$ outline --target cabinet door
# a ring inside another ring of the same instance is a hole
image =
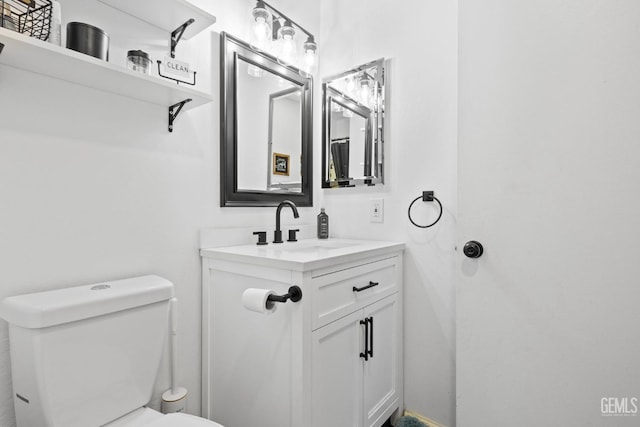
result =
[[[373,353],[364,364],[364,413],[365,427],[380,426],[398,405],[400,396],[400,382],[399,361],[400,347],[399,336],[398,298],[395,294],[364,308],[364,317],[373,320],[369,326],[372,331],[373,338],[369,345]]]
[[[364,326],[360,324],[363,314],[362,309],[354,313],[320,328],[312,333],[312,423],[312,427],[362,427],[362,381],[363,363],[359,353],[364,352]]]

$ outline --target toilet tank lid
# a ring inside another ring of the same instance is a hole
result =
[[[42,328],[71,322],[116,312],[171,299],[173,295],[173,284],[166,279],[155,275],[147,275],[138,277],[92,284],[5,298],[0,304],[0,316],[11,324],[26,328]]]

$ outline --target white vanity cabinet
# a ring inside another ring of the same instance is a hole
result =
[[[242,246],[202,250],[203,264],[203,415],[228,427],[255,425],[270,427],[379,427],[392,415],[399,414],[403,407],[402,376],[402,244],[396,243],[331,239],[327,241],[310,240],[266,247]],[[266,288],[283,295],[291,285],[299,285],[304,297],[298,302],[279,303],[274,314],[261,314],[244,309],[241,294],[248,288]]]
[[[399,400],[399,376],[397,355],[398,333],[398,302],[397,295],[393,295],[312,332],[312,382],[313,412],[312,426],[316,427],[341,425],[350,426],[378,426],[388,418],[388,409],[397,407]],[[366,347],[364,337],[373,335],[373,340]]]

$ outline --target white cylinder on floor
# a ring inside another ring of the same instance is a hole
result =
[[[181,413],[186,411],[187,399],[188,392],[187,392],[186,388],[180,387],[176,387],[175,390],[169,390],[165,392],[162,396],[161,409],[162,413],[166,414],[173,413]]]

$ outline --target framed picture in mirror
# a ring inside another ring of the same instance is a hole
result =
[[[276,175],[290,176],[289,169],[289,162],[290,156],[285,154],[277,153],[273,153],[273,174]]]

